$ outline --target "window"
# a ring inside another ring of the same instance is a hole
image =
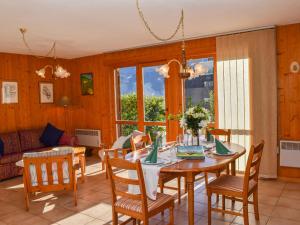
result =
[[[125,68],[121,68],[116,70],[116,85],[117,95],[116,93],[117,99],[117,109],[116,113],[118,121],[119,120],[127,120],[136,121],[137,119],[137,98],[136,77],[136,67],[127,67]]]
[[[194,64],[201,63],[206,69],[207,67],[207,73],[194,79],[190,80],[187,79],[185,82],[185,106],[187,107],[200,104],[209,110],[211,120],[214,120],[215,115],[214,110],[214,59],[211,57],[208,58],[194,59],[187,61],[190,66],[196,65]]]
[[[165,82],[163,77],[156,72],[156,69],[160,66],[151,66],[149,67],[143,67],[143,78],[144,100],[144,105],[145,121],[151,121],[155,122],[160,121],[165,121]]]
[[[136,67],[129,67],[119,68],[115,70],[116,84],[116,123],[118,136],[129,135],[132,131],[137,129],[146,133],[150,133],[152,140],[154,140],[158,131],[166,131],[166,119],[165,112],[166,108],[165,95],[165,79],[159,75],[155,70],[161,65],[139,65]]]

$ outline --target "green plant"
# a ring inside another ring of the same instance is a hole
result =
[[[160,96],[147,96],[144,98],[145,110],[145,121],[165,121],[165,104],[164,97]],[[122,95],[121,98],[121,119],[126,120],[137,121],[138,112],[137,111],[137,96],[134,92],[130,94]],[[157,131],[165,131],[165,127],[155,126],[146,126],[146,132],[150,134],[154,141]],[[121,131],[122,135],[129,135],[133,130],[137,129],[137,125],[125,124],[121,126]]]

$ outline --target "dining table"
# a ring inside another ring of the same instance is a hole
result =
[[[238,144],[225,142],[224,145],[232,152],[235,154],[225,155],[218,155],[213,152],[213,148],[205,152],[205,159],[188,159],[178,160],[177,162],[165,165],[166,166],[161,167],[160,172],[165,173],[175,173],[181,176],[186,177],[187,186],[188,204],[188,225],[194,225],[194,186],[196,174],[197,175],[201,173],[217,171],[227,167],[229,164],[231,168],[231,175],[236,176],[236,160],[240,157],[246,153],[246,148]],[[128,160],[135,160],[143,158],[147,152],[147,148],[129,153],[126,158]]]

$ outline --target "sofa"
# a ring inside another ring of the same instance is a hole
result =
[[[4,154],[1,156],[0,154],[0,181],[6,179],[14,177],[22,174],[22,167],[16,166],[16,162],[22,159],[23,153],[28,152],[38,152],[48,149],[44,144],[40,142],[40,138],[43,132],[44,128],[36,129],[22,130],[19,131],[0,134],[0,138],[4,145]],[[63,134],[64,135],[60,138],[59,145],[65,145],[74,146],[78,144],[78,138],[74,137]]]

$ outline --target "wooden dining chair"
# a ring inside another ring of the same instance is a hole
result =
[[[146,192],[144,178],[142,169],[141,164],[139,160],[133,163],[123,159],[115,158],[110,159],[107,154],[107,167],[111,183],[112,193],[112,204],[113,216],[112,220],[114,225],[118,224],[118,213],[131,217],[130,219],[124,222],[125,223],[134,220],[134,225],[138,220],[138,222],[143,221],[143,225],[149,225],[149,218],[157,214],[162,212],[166,209],[170,209],[170,223],[168,224],[174,225],[174,200],[172,196],[160,193],[157,193],[157,200],[152,200],[147,197]],[[117,174],[113,172],[112,167],[114,168],[136,172],[137,176],[137,179],[133,179],[122,177]],[[139,187],[140,194],[133,194],[129,193],[125,190],[124,185],[128,187],[128,185],[134,185]]]
[[[144,135],[146,134],[141,134],[134,136],[133,135],[130,139],[131,146],[131,150],[134,151],[138,149],[144,148],[148,145],[151,145],[152,143],[151,137],[149,133],[148,134]]]
[[[207,185],[208,205],[208,224],[211,225],[211,211],[221,212],[238,216],[243,216],[244,220],[244,225],[249,225],[248,210],[248,205],[249,203],[254,205],[255,219],[259,221],[258,198],[258,178],[261,159],[264,145],[264,141],[261,141],[261,143],[255,147],[251,146],[250,152],[248,158],[245,172],[244,177],[235,176],[227,175],[223,175],[218,178]],[[225,200],[226,198],[237,201],[241,201],[243,204],[243,212],[241,213],[225,209]],[[222,195],[222,209],[218,208],[212,208],[211,203],[211,197],[213,193],[218,195]],[[248,200],[250,195],[254,194],[253,195],[253,201]]]
[[[226,142],[230,143],[231,141],[231,130],[229,129],[217,129],[219,128],[215,129],[207,130],[207,132],[208,132],[212,135],[213,135],[217,138],[221,137],[219,136],[224,136],[226,140]],[[214,172],[215,173],[217,177],[219,177],[222,171],[225,170],[225,168],[223,168],[219,170]],[[229,175],[230,171],[229,165],[226,166],[226,174]],[[232,170],[236,168],[231,168]]]
[[[181,178],[180,176],[176,174],[164,173],[160,173],[159,180],[160,193],[164,193],[164,189],[167,188],[165,189],[177,190],[178,203],[180,204],[181,202]],[[152,143],[151,137],[150,134],[144,135],[145,134],[141,134],[134,137],[131,137],[131,147],[132,151],[134,151],[138,149],[144,148],[148,145],[151,145]],[[166,183],[167,183],[177,178],[177,187],[170,186],[168,185],[167,187]]]

